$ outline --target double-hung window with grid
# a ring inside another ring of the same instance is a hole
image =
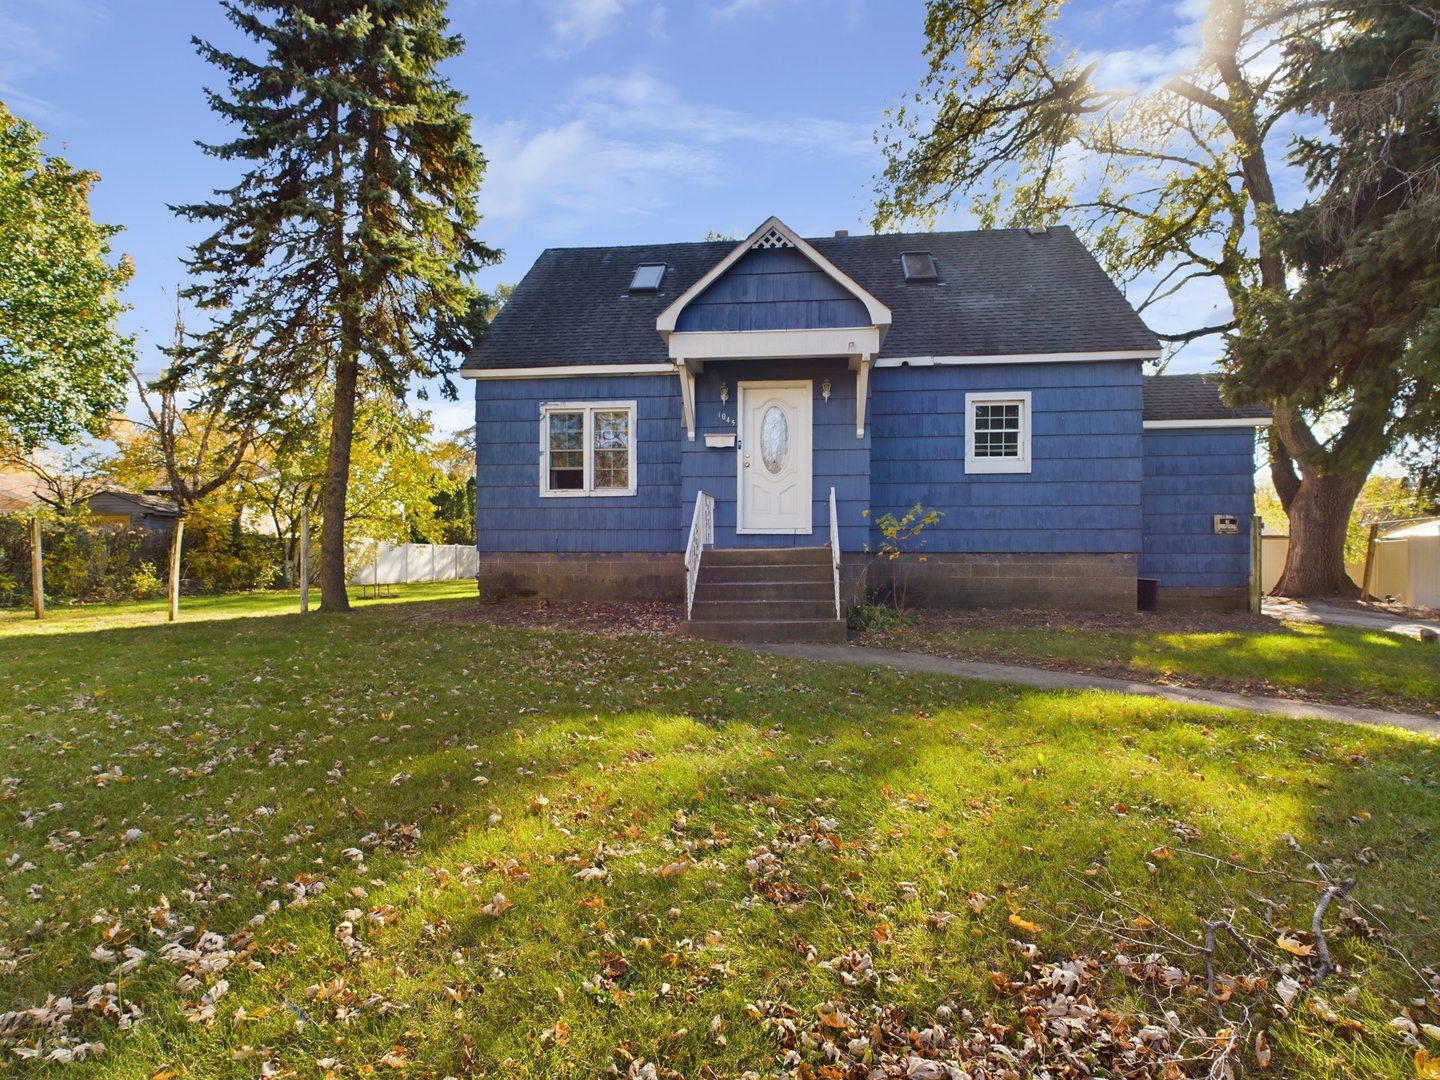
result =
[[[1031,393],[1025,392],[991,392],[966,394],[966,453],[965,468],[967,473],[1027,473],[1031,471]]]
[[[633,495],[636,491],[635,402],[548,404],[542,407],[540,429],[541,438],[540,489],[542,496],[600,496]]]

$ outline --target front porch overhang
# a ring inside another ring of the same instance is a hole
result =
[[[888,325],[832,329],[720,332],[673,332],[668,337],[669,351],[681,383],[682,411],[688,440],[694,442],[696,438],[695,375],[704,371],[705,363],[742,360],[777,361],[804,359],[845,358],[850,369],[856,372],[856,439],[863,439],[870,367],[881,346]]]

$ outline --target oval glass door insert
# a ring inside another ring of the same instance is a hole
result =
[[[777,406],[771,405],[763,417],[761,428],[761,457],[766,468],[772,475],[778,475],[784,468],[788,460],[789,446],[789,437],[788,424],[784,411]]]

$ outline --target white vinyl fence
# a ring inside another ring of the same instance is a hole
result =
[[[475,547],[460,545],[391,544],[385,542],[363,541],[351,546],[350,584],[364,586],[388,585],[470,579],[478,576],[479,567],[478,552]]]
[[[1422,526],[1402,530],[1377,539],[1370,588],[1371,595],[1382,599],[1389,596],[1410,607],[1440,608],[1440,535]],[[1263,536],[1262,585],[1267,596],[1278,581],[1286,559],[1289,541],[1284,536]],[[1346,566],[1348,574],[1356,584],[1364,587],[1364,560]]]

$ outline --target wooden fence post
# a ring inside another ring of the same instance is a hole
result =
[[[1251,612],[1258,615],[1263,612],[1263,521],[1257,513],[1252,516],[1251,543],[1252,565],[1249,594]]]
[[[40,518],[36,516],[31,518],[31,548],[32,594],[35,616],[36,620],[43,620],[45,615],[42,535]]]
[[[1372,571],[1374,566],[1379,524],[1373,523],[1369,526],[1365,561],[1362,576],[1362,602],[1371,599]]]
[[[301,508],[300,526],[299,563],[300,589],[300,607],[301,613],[309,613],[309,565],[308,561],[309,547],[309,516],[308,505]]]
[[[169,604],[168,621],[178,621],[181,561],[184,525],[183,518],[177,518],[175,523],[169,572]]]

